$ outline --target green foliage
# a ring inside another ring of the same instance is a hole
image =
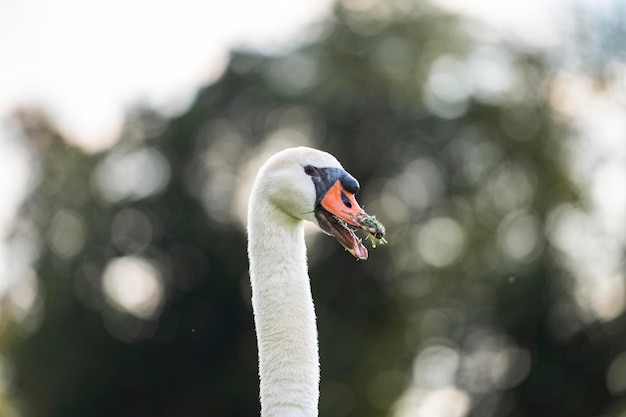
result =
[[[436,390],[452,384],[471,397],[469,416],[587,416],[600,413],[608,398],[603,375],[611,352],[609,336],[592,332],[559,340],[550,328],[552,308],[558,301],[562,272],[542,228],[551,209],[576,197],[559,157],[567,128],[556,122],[542,88],[551,78],[545,61],[504,46],[490,46],[490,55],[501,59],[510,82],[500,90],[468,81],[482,66],[472,67],[479,46],[463,33],[455,20],[424,7],[407,16],[391,9],[386,16],[340,9],[321,39],[278,57],[236,52],[221,80],[200,90],[190,110],[170,121],[145,108],[131,113],[120,143],[103,154],[88,156],[54,138],[41,153],[42,181],[25,208],[24,221],[32,223],[44,245],[36,269],[44,302],[39,325],[28,336],[16,336],[9,355],[15,367],[15,392],[29,415],[38,417],[103,416],[258,416],[256,349],[249,295],[245,235],[240,219],[241,193],[258,159],[283,146],[306,144],[332,152],[363,185],[359,201],[386,224],[389,243],[358,264],[329,238],[310,238],[310,272],[318,319],[322,368],[320,415],[328,417],[402,415],[403,394],[413,389]],[[144,284],[162,288],[155,305],[132,304],[131,310],[115,305],[115,281],[107,294],[106,268],[117,258],[124,258],[140,271],[158,272]],[[510,365],[495,377],[481,352],[509,352]],[[448,358],[453,367],[436,368]],[[428,362],[429,354],[442,362]]]

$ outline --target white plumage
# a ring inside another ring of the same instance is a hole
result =
[[[258,344],[261,408],[263,417],[316,417],[318,413],[319,381],[319,360],[316,321],[308,274],[303,220],[314,221],[327,232],[345,240],[341,243],[361,260],[367,258],[367,252],[350,230],[341,222],[331,221],[338,218],[362,228],[355,220],[365,214],[354,199],[353,194],[358,188],[358,184],[332,155],[310,148],[299,147],[287,149],[271,157],[259,171],[250,197],[248,216],[248,248],[253,307]],[[321,202],[333,184],[341,186],[340,210],[323,210]],[[318,216],[318,212],[330,217],[330,225]]]

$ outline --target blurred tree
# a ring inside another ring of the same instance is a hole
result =
[[[36,293],[41,301],[38,315],[8,328],[13,337],[7,353],[15,369],[14,390],[27,415],[39,417],[102,416],[258,416],[256,346],[249,297],[243,216],[246,190],[261,160],[284,146],[310,145],[332,152],[364,186],[359,200],[388,226],[389,245],[373,251],[367,263],[355,263],[331,238],[309,235],[312,284],[319,322],[322,377],[320,408],[322,416],[434,415],[449,416],[587,416],[602,413],[610,397],[604,382],[616,335],[624,335],[623,322],[607,333],[599,322],[583,327],[567,309],[567,278],[545,232],[549,215],[563,203],[576,203],[576,193],[564,172],[562,146],[568,130],[554,116],[547,97],[552,74],[543,59],[510,46],[478,42],[457,21],[424,4],[390,1],[357,8],[353,1],[338,5],[334,22],[327,22],[318,41],[275,57],[236,52],[221,80],[200,90],[190,110],[170,121],[145,108],[130,113],[120,143],[101,155],[87,155],[65,144],[53,130],[40,144],[41,182],[25,208],[17,234],[38,248]],[[33,122],[24,124],[27,138],[40,130]]]

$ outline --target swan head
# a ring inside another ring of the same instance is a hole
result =
[[[337,159],[329,153],[306,147],[297,147],[284,150],[276,154],[267,161],[259,173],[255,187],[263,196],[277,208],[295,219],[314,222],[327,234],[334,237],[355,257],[360,260],[366,260],[369,254],[361,242],[352,229],[360,229],[372,234],[375,238],[383,238],[384,228],[368,220],[372,218],[360,207],[355,198],[355,194],[359,189],[359,182],[344,169]]]

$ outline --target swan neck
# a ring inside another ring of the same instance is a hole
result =
[[[261,417],[317,417],[319,390],[319,360],[316,321],[307,268],[303,222],[282,211],[266,200],[252,199],[249,207],[248,226],[248,247],[252,293],[252,301],[258,345],[261,407]]]

